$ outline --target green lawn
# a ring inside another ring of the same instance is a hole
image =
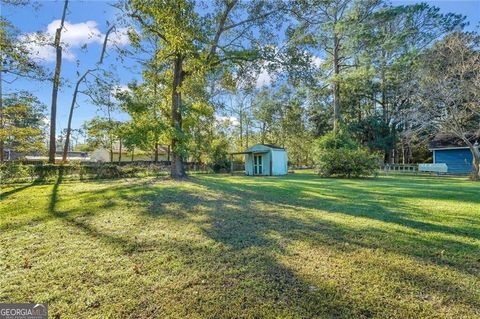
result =
[[[463,178],[446,178],[393,176],[364,180],[323,179],[311,174],[293,174],[285,177],[250,177],[211,175],[196,176],[186,183],[157,179],[140,179],[88,182],[65,182],[52,185],[20,185],[2,188],[0,207],[0,302],[47,302],[51,316],[57,314],[64,318],[352,318],[480,318],[480,184],[470,182]]]

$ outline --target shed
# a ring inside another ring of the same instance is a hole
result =
[[[282,175],[286,175],[288,171],[288,162],[287,151],[283,148],[275,145],[267,144],[257,144],[242,152],[233,153],[230,155],[241,154],[245,154],[245,175],[261,175],[265,176]]]
[[[437,134],[433,140],[429,144],[429,148],[433,153],[433,164],[447,164],[447,173],[452,174],[468,174],[472,172],[473,168],[473,157],[469,148],[462,139],[450,134]],[[467,135],[467,138],[474,144],[480,139],[476,134],[472,133]]]

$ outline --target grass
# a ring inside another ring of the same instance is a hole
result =
[[[480,184],[456,178],[407,177],[391,176],[365,180],[323,179],[311,174],[294,174],[289,176],[260,178],[214,175],[195,176],[185,183],[162,179],[135,179],[78,183],[58,181],[55,185],[17,185],[1,189],[0,216],[0,302],[45,302],[49,304],[49,313],[64,318],[394,318],[480,318]]]

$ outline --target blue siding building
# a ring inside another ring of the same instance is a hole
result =
[[[473,157],[470,149],[466,148],[460,148],[456,149],[445,149],[433,150],[433,155],[434,163],[443,163],[447,164],[448,169],[448,173],[455,174],[468,174],[473,170],[472,161]]]
[[[468,174],[472,172],[473,168],[473,157],[469,148],[462,140],[451,135],[443,134],[439,134],[429,143],[429,148],[433,153],[433,163],[438,164],[447,164],[449,174]],[[477,136],[473,134],[468,139],[473,143],[475,143]]]

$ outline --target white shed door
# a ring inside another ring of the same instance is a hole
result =
[[[263,169],[263,156],[258,154],[254,154],[254,175],[262,175]]]

